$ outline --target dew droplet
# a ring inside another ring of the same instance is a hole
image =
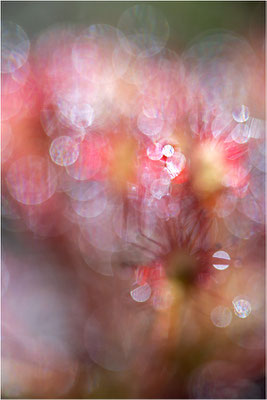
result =
[[[30,47],[30,43],[28,38],[26,34],[22,28],[16,24],[12,22],[4,22],[2,26],[2,73],[11,73],[21,67],[26,63],[28,56]]]
[[[251,305],[249,301],[240,297],[236,297],[232,302],[234,309],[235,314],[240,318],[247,318],[251,312]]]
[[[7,173],[6,180],[10,194],[18,201],[24,204],[29,205],[40,204],[47,200],[55,193],[57,184],[57,176],[53,167],[45,158],[34,156],[27,156],[14,161],[11,165]]]
[[[144,302],[148,300],[150,298],[151,294],[151,288],[149,284],[147,283],[143,284],[145,285],[139,286],[130,292],[132,298],[137,302]]]
[[[235,108],[232,113],[233,118],[235,121],[240,123],[245,122],[249,119],[249,110],[247,106],[243,105],[240,106]]]
[[[118,48],[118,37],[120,34],[117,29],[109,25],[103,24],[94,24],[82,32],[75,42],[72,51],[72,61],[77,72],[86,79],[95,83],[102,83],[102,84],[110,82],[116,79],[114,68],[113,58],[114,50]]]
[[[67,136],[60,136],[52,141],[49,152],[51,157],[52,161],[58,165],[63,166],[67,166],[71,165],[76,162],[79,156],[79,148],[77,144],[74,140]]]
[[[185,157],[182,153],[178,153],[172,157],[168,158],[166,162],[166,167],[171,177],[171,179],[173,179],[179,175],[184,168],[185,166],[186,161]]]
[[[213,254],[213,267],[217,269],[218,270],[224,270],[228,268],[229,266],[230,259],[231,259],[228,253],[222,250],[218,251]]]
[[[137,120],[137,125],[139,130],[144,134],[148,136],[152,136],[156,135],[160,133],[163,127],[164,123],[162,119],[158,118],[150,118],[146,117],[143,113],[140,113]]]
[[[107,199],[104,191],[93,198],[86,201],[73,200],[72,202],[72,206],[75,212],[79,215],[85,218],[93,218],[98,216],[103,213],[107,205]]]
[[[220,306],[216,307],[211,311],[210,317],[212,322],[216,327],[223,328],[227,327],[231,323],[232,319],[232,313],[230,309],[226,307]]]
[[[168,144],[164,146],[162,152],[165,157],[172,157],[174,153],[174,149],[172,145]]]
[[[120,18],[118,26],[119,28],[125,35],[132,45],[131,47],[127,46],[128,51],[131,51],[132,54],[137,55],[143,52],[146,56],[150,56],[159,52],[165,45],[169,36],[169,26],[165,17],[155,8],[150,5],[138,3],[140,4],[135,5],[124,11]],[[125,46],[125,40],[121,40],[122,45]]]

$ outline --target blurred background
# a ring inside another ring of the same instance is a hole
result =
[[[98,2],[68,2],[2,1],[2,10],[2,45],[2,147],[1,151],[2,181],[2,398],[265,398],[265,80],[265,2]],[[92,29],[91,34],[98,33],[105,50],[96,59],[100,66],[96,74],[101,82],[83,80],[91,61],[82,42],[77,45],[81,32],[92,25],[119,27],[124,33],[131,28],[127,11],[136,5],[151,5],[159,14],[140,13],[142,22],[131,49],[138,62],[132,65],[127,54],[116,60],[118,87],[104,81],[111,70],[106,68],[113,31]],[[167,127],[161,137],[147,121],[153,120],[157,96],[167,99],[159,113]],[[136,56],[139,47],[165,55],[150,64],[142,52]],[[69,139],[73,149],[59,147],[53,149],[52,144],[61,137]],[[93,108],[85,102],[78,103],[77,90],[87,102],[92,93]],[[148,40],[139,40],[138,34],[148,36]],[[76,101],[79,107],[67,108]]]
[[[242,35],[248,40],[253,41],[255,34],[259,36],[261,40],[259,45],[263,45],[265,24],[265,3],[262,1],[230,2],[208,2],[202,1],[201,3],[192,1],[162,2],[148,2],[161,10],[166,17],[170,27],[170,38],[168,44],[169,47],[175,46],[181,49],[193,39],[197,35],[206,30],[215,29],[222,29],[231,30]],[[66,23],[84,24],[89,25],[98,23],[116,26],[118,22],[120,15],[132,5],[132,2],[82,2],[66,2],[56,1],[50,2],[2,1],[2,20],[11,20],[23,27],[31,39],[53,24]]]

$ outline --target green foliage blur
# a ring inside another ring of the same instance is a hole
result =
[[[166,16],[170,26],[170,38],[167,46],[181,51],[195,36],[205,31],[213,29],[219,30],[223,29],[233,31],[242,35],[249,41],[253,41],[253,37],[256,33],[264,39],[265,2],[251,1],[238,1],[234,2],[222,1],[166,1],[162,2],[146,2],[148,4],[152,5],[160,10]],[[144,2],[104,1],[30,1],[2,1],[2,21],[10,20],[22,26],[31,39],[42,31],[52,25],[60,23],[66,23],[86,25],[101,23],[116,26],[120,16],[126,9],[138,3],[144,3]]]

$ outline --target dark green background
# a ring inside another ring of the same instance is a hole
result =
[[[256,1],[248,2],[239,1],[239,2],[216,1],[212,2],[192,1],[178,1],[166,2],[146,2],[160,9],[166,16],[170,26],[170,38],[167,46],[171,48],[175,47],[181,50],[185,45],[197,35],[205,30],[214,29],[228,29],[245,36],[248,41],[253,42],[253,32],[257,31],[260,35],[263,42],[264,38],[265,3]],[[41,2],[29,1],[22,2],[4,1],[2,4],[2,20],[11,20],[22,26],[31,39],[37,34],[51,25],[58,23],[77,23],[89,25],[94,23],[104,23],[116,26],[120,16],[124,10],[136,4],[138,2],[104,2],[100,1],[96,2],[50,1]]]

